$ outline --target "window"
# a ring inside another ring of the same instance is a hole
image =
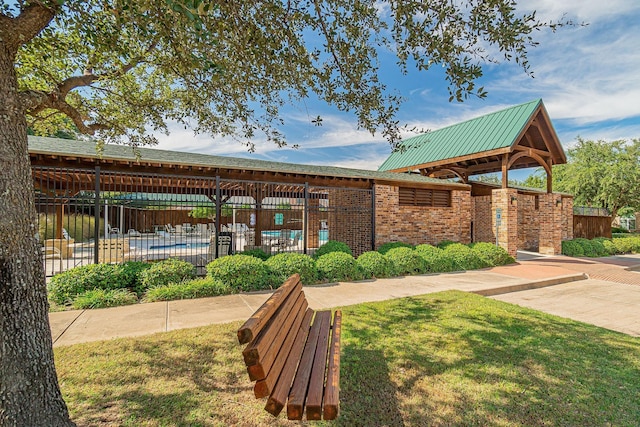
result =
[[[417,206],[440,207],[451,207],[451,191],[447,190],[437,190],[413,188],[409,188],[399,187],[399,202],[400,206]]]

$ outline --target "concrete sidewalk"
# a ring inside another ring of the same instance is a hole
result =
[[[483,295],[496,295],[515,292],[519,294],[531,289],[544,290],[553,285],[564,284],[571,289],[574,281],[582,281],[588,277],[578,269],[567,268],[566,263],[551,263],[537,258],[530,261],[521,261],[514,265],[474,271],[393,278],[310,286],[303,288],[312,309],[326,308],[419,295],[453,289],[477,293]],[[246,319],[269,297],[270,291],[208,298],[141,304],[105,309],[68,311],[51,313],[50,318],[54,346],[60,346],[119,337],[128,337]],[[640,291],[640,286],[626,286],[629,290]],[[640,255],[629,264],[640,264]],[[611,269],[621,267],[609,264]],[[640,326],[640,310],[637,319]],[[570,261],[564,257],[557,257]]]

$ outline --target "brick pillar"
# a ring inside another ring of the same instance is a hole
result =
[[[556,255],[561,253],[563,209],[561,196],[557,194],[549,193],[540,196],[539,210],[540,220],[539,252],[543,254]]]
[[[563,224],[562,235],[562,240],[569,240],[573,239],[573,197],[562,197],[562,220]]]
[[[492,226],[495,233],[496,227],[496,217],[497,209],[501,209],[501,224],[497,227],[498,235],[498,244],[502,247],[513,257],[517,256],[518,234],[518,211],[517,190],[507,188],[505,189],[498,189],[492,190]]]

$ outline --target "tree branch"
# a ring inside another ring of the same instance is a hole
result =
[[[48,7],[39,2],[34,2],[26,6],[17,17],[12,18],[4,14],[0,15],[0,42],[11,52],[15,54],[21,46],[29,42],[36,36],[51,22],[57,11],[55,7]]]

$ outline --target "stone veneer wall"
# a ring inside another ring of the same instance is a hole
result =
[[[470,191],[452,191],[450,208],[437,208],[417,206],[399,206],[399,190],[398,186],[376,185],[375,216],[376,220],[375,229],[375,244],[376,248],[385,243],[399,241],[415,245],[425,243],[436,244],[444,240],[450,240],[463,243],[470,243],[471,212],[472,211]]]
[[[329,239],[344,242],[351,248],[354,256],[358,257],[361,253],[372,250],[372,196],[370,190],[345,189],[336,189],[332,188],[328,189],[329,207],[330,212],[329,217]]]
[[[495,243],[495,227],[493,223],[492,211],[491,207],[492,203],[492,196],[474,196],[472,201],[473,209],[472,219],[474,224],[473,228],[474,231],[473,242],[486,242]]]
[[[518,194],[518,249],[533,251],[538,251],[539,245],[540,225],[539,206],[536,210],[536,198],[539,200],[540,195],[534,195]]]

